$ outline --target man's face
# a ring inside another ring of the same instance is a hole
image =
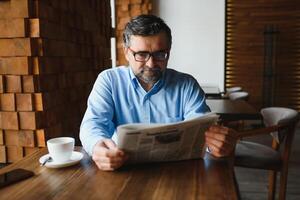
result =
[[[131,36],[130,41],[130,47],[125,47],[124,50],[125,56],[134,73],[142,84],[150,85],[151,86],[159,80],[167,66],[169,55],[169,51],[170,51],[166,34],[163,32],[159,33],[159,34],[151,36]],[[142,61],[146,56],[149,51],[151,54],[150,59]],[[163,55],[166,55],[165,59],[164,59]]]

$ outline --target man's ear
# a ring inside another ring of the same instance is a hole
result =
[[[124,45],[123,44],[123,49],[124,55],[127,61],[129,62],[129,52],[128,48]]]

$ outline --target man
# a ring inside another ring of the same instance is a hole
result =
[[[123,36],[125,57],[129,63],[129,67],[124,66],[106,70],[99,74],[88,100],[88,106],[81,125],[80,138],[84,148],[92,157],[99,169],[104,170],[114,170],[122,166],[128,157],[125,152],[117,148],[116,144],[112,138],[113,137],[117,126],[128,123],[165,123],[176,122],[201,115],[210,111],[205,102],[205,96],[203,91],[195,79],[190,75],[178,72],[172,69],[167,69],[167,65],[170,54],[172,39],[170,28],[166,25],[162,19],[152,15],[141,15],[132,19],[126,26]],[[206,133],[206,143],[212,155],[219,157],[228,155],[233,151],[236,141],[234,132],[225,127],[217,126],[212,126]]]

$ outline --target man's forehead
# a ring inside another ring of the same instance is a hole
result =
[[[160,33],[155,35],[146,36],[136,35],[132,35],[130,38],[130,47],[139,47],[141,48],[146,47],[144,48],[151,47],[157,47],[167,49],[168,47],[168,40],[165,33],[163,32]]]

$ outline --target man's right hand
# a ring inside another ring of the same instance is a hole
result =
[[[116,144],[110,139],[103,139],[96,143],[93,150],[92,158],[100,170],[108,171],[112,171],[121,167],[127,159],[128,157],[125,153],[125,152],[117,148]]]

